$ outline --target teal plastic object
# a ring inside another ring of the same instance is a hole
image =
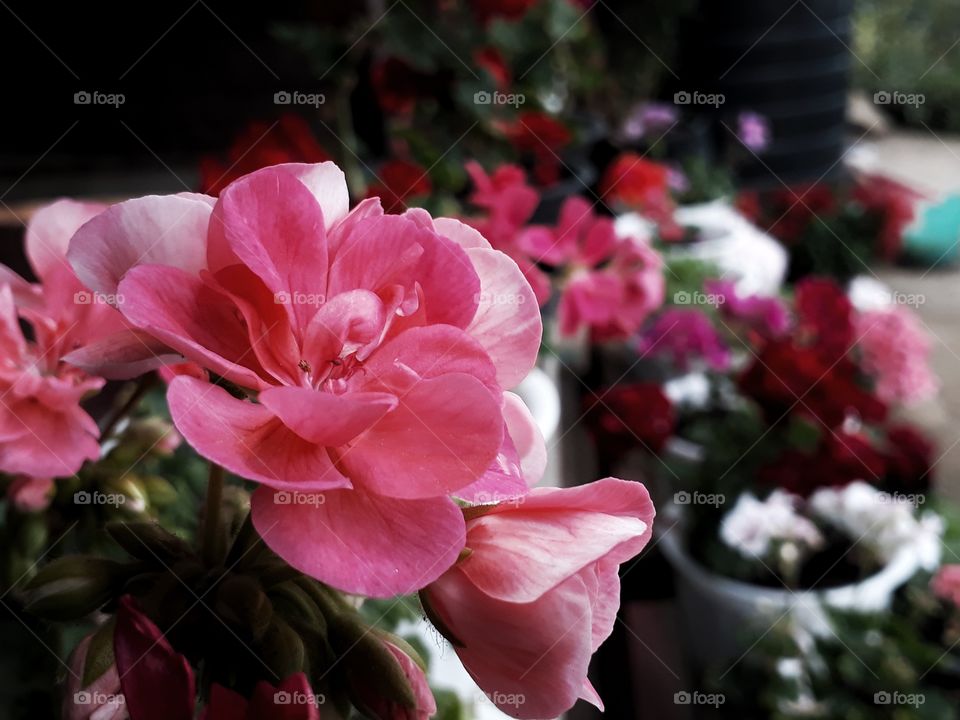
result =
[[[920,215],[904,233],[904,254],[910,260],[931,267],[956,263],[960,255],[960,195],[952,194],[939,203],[922,207]]]

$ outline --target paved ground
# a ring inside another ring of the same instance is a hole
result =
[[[936,477],[943,493],[960,502],[960,267],[943,269],[915,269],[891,268],[878,270],[876,274],[896,291],[922,294],[926,301],[917,310],[934,339],[933,364],[942,381],[942,391],[936,400],[916,409],[911,416],[935,437],[939,446],[940,459],[936,468]],[[876,167],[888,174],[935,193],[960,192],[960,137],[943,137],[927,131],[896,133],[863,145],[866,157],[872,156]]]

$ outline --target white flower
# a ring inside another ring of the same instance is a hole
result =
[[[862,544],[873,552],[885,563],[901,552],[913,553],[924,568],[933,569],[938,564],[940,556],[940,539],[944,530],[943,518],[930,511],[918,517],[914,506],[906,496],[892,496],[862,481],[856,481],[842,488],[821,488],[810,497],[810,506],[816,514],[846,534],[856,543]]]
[[[799,498],[781,490],[775,490],[762,502],[749,492],[741,495],[733,509],[725,516],[721,524],[720,535],[723,542],[744,556],[763,558],[770,553],[775,543],[794,543],[816,549],[823,544],[823,537],[815,525],[808,519],[797,512],[796,508]]]

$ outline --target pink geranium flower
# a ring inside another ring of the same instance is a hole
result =
[[[892,307],[886,309],[869,311],[859,314],[855,320],[857,343],[862,355],[861,365],[875,380],[875,394],[887,404],[905,403],[909,404],[926,400],[936,394],[939,386],[938,380],[930,365],[932,343],[918,318],[906,307]]]
[[[93,377],[62,360],[70,351],[122,327],[122,317],[110,305],[84,288],[65,259],[67,244],[74,230],[103,210],[105,206],[62,200],[38,210],[28,225],[25,242],[28,259],[40,282],[32,284],[4,266],[0,266],[0,471],[41,479],[75,474],[84,462],[99,457],[98,429],[96,423],[80,406],[80,401],[103,386],[102,378]],[[30,340],[24,335],[21,320],[30,326]]]
[[[540,258],[533,252],[538,245],[537,236],[549,235],[545,228],[527,227],[540,201],[540,195],[527,181],[525,171],[517,165],[502,164],[489,176],[477,162],[467,162],[466,169],[474,185],[474,190],[469,199],[472,204],[486,212],[485,216],[464,220],[476,229],[497,249],[507,254],[517,263],[536,294],[539,305],[544,305],[550,299],[551,289],[549,277],[537,265]]]
[[[645,332],[638,341],[638,348],[642,355],[667,356],[674,366],[683,370],[688,370],[693,362],[700,362],[717,371],[726,370],[730,363],[730,352],[708,316],[700,310],[693,308],[674,308],[666,309]]]
[[[535,472],[545,454],[542,440],[530,442],[536,426],[517,398],[503,390],[517,384],[534,365],[542,331],[534,295],[515,263],[467,226],[450,219],[432,220],[424,210],[385,216],[378,199],[367,199],[350,211],[344,174],[333,164],[272,166],[239,179],[223,190],[218,199],[195,195],[141,198],[115,205],[79,230],[68,254],[80,277],[99,292],[121,294],[120,310],[138,332],[112,338],[72,354],[72,361],[124,375],[185,358],[208,370],[211,381],[185,374],[171,379],[167,398],[176,428],[199,453],[237,474],[263,484],[252,499],[253,520],[267,544],[293,566],[340,589],[372,597],[412,592],[439,576],[457,557],[465,538],[462,514],[450,494],[470,499],[476,492],[524,493],[523,471]]]
[[[931,590],[938,596],[956,605],[960,606],[960,564],[945,564],[938,571],[931,582]]]
[[[561,288],[562,295],[558,309],[561,334],[572,335],[583,327],[588,328],[595,340],[622,339],[636,332],[647,317],[663,303],[666,294],[662,260],[653,248],[638,238],[616,236],[612,219],[595,214],[590,203],[579,196],[572,196],[563,203],[557,225],[550,233],[526,236],[525,241],[532,252],[536,252],[547,263],[560,268],[567,278]]]
[[[515,718],[556,718],[582,697],[602,708],[602,703],[586,677],[591,655],[611,633],[620,601],[618,566],[641,551],[651,536],[654,509],[645,487],[638,483],[610,478],[569,489],[537,488],[519,502],[468,511],[467,556],[421,593],[430,614],[454,646],[467,671],[500,709]],[[510,698],[523,698],[523,702],[512,703]]]

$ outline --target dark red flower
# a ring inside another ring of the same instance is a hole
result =
[[[887,483],[891,490],[907,493],[925,492],[932,486],[935,448],[931,441],[913,426],[903,424],[891,426],[887,431],[887,449],[886,453],[887,471]]]
[[[289,113],[282,116],[274,123],[258,121],[250,123],[237,135],[224,158],[210,155],[202,158],[200,164],[200,192],[216,196],[225,187],[238,178],[267,166],[291,162],[316,163],[331,160],[330,156],[319,143],[306,121],[300,115]]]
[[[894,261],[901,251],[904,230],[913,221],[917,202],[922,199],[923,195],[901,183],[884,176],[864,173],[858,180],[851,198],[861,205],[864,212],[878,215],[880,220],[880,228],[878,253],[881,258],[888,261]]]
[[[524,17],[537,0],[470,0],[470,4],[479,21],[486,23],[495,18],[501,18],[505,20],[518,20]]]
[[[543,186],[549,185],[557,181],[561,163],[557,152],[570,143],[572,137],[568,128],[547,113],[534,111],[526,111],[521,113],[514,122],[503,126],[504,133],[519,155],[532,159],[533,163],[533,176],[537,183]]]
[[[773,461],[760,469],[758,478],[762,484],[783,489],[805,497],[820,487],[844,486],[857,480],[865,480],[872,484],[878,484],[885,474],[886,462],[882,453],[875,448],[866,436],[854,433],[832,432],[824,430],[821,440],[813,452],[806,452],[796,449],[790,449],[784,452]]]
[[[839,201],[833,188],[825,184],[816,184],[775,191],[767,196],[767,222],[772,222],[767,231],[788,245],[799,241],[812,223],[819,222],[816,218],[834,214],[839,209]]]
[[[843,289],[832,279],[823,277],[808,277],[797,283],[795,290],[795,306],[797,318],[797,329],[801,342],[814,348],[827,363],[833,363],[848,353],[854,343],[854,313],[852,304]]]
[[[430,92],[431,82],[429,76],[413,68],[409,64],[397,57],[390,57],[373,64],[371,68],[371,82],[378,101],[384,112],[392,115],[411,113],[417,100]]]
[[[488,46],[475,51],[473,55],[473,60],[476,65],[490,75],[495,82],[497,87],[502,90],[510,86],[511,80],[511,73],[502,55],[498,49],[492,46]]]
[[[676,423],[676,415],[673,405],[660,386],[651,382],[616,386],[612,389],[598,393],[599,397],[591,395],[586,399],[588,426],[598,445],[600,452],[619,456],[633,448],[642,448],[654,453],[659,453],[669,438],[673,435]]]
[[[791,339],[779,339],[767,343],[739,379],[740,390],[759,404],[769,422],[773,423],[790,413],[815,418],[828,428],[837,428],[852,413],[866,422],[880,422],[886,417],[886,406],[859,384],[856,367],[847,359],[829,363],[813,348],[796,345]]]
[[[367,197],[380,197],[386,213],[402,213],[406,208],[406,200],[427,195],[432,191],[432,185],[426,170],[416,163],[404,160],[390,160],[381,165],[378,174],[378,181],[370,185],[367,192]]]

